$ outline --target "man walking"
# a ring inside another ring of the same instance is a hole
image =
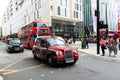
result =
[[[103,38],[101,38],[100,43],[101,48],[102,52],[102,56],[106,55],[105,54],[106,44],[106,40]]]

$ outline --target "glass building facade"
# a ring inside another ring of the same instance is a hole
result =
[[[83,23],[85,32],[85,36],[88,36],[93,33],[93,22],[92,11],[91,4],[91,0],[83,0]]]

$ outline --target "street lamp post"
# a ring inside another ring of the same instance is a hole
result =
[[[97,54],[100,54],[100,50],[99,47],[100,49],[99,43],[100,45],[99,40],[99,28],[100,30],[99,25],[99,0],[97,0]]]
[[[10,36],[12,33],[12,27],[10,23]]]

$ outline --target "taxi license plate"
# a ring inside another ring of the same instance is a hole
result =
[[[14,49],[17,51],[21,49],[19,48]]]
[[[75,61],[73,59],[69,59],[65,61],[67,62],[65,63],[71,63]]]

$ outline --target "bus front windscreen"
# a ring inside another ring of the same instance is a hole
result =
[[[48,33],[48,30],[46,29],[41,29],[37,30],[37,32]]]
[[[38,25],[36,26],[40,27],[44,24],[40,22],[36,24]]]

